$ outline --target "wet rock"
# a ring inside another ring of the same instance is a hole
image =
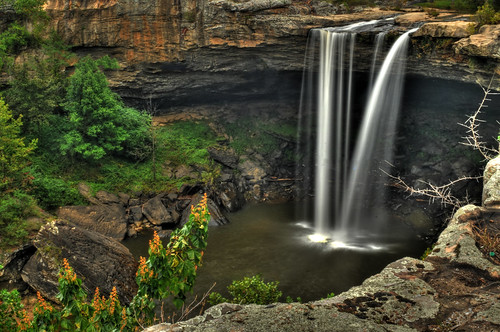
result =
[[[238,157],[234,151],[235,150],[225,147],[211,147],[207,149],[207,150],[211,158],[217,162],[223,165],[233,169],[237,167],[239,158]]]
[[[101,190],[102,191],[98,191],[95,196],[99,201],[102,204],[110,205],[115,204],[123,204],[121,200],[115,195],[105,191]]]
[[[133,238],[137,236],[137,231],[134,225],[130,225],[128,228],[127,233],[127,237],[132,238]]]
[[[228,219],[226,218],[212,199],[208,198],[207,201],[207,207],[209,211],[210,215],[209,226],[217,226],[224,225],[229,223]],[[189,219],[191,211],[191,206],[195,206],[200,203],[203,197],[200,193],[192,197],[192,199],[189,205],[183,212],[181,221],[181,225],[184,225]]]
[[[158,226],[170,224],[174,224],[175,222],[167,209],[163,204],[161,199],[164,195],[159,195],[146,202],[143,206],[143,213],[146,217],[153,225]]]
[[[127,248],[117,241],[111,238],[60,220],[52,222],[41,228],[34,241],[37,250],[24,267],[22,273],[23,280],[45,297],[57,302],[56,295],[58,291],[58,274],[61,267],[63,258],[66,258],[82,282],[82,287],[91,298],[97,286],[102,295],[108,296],[114,286],[116,286],[120,302],[127,305],[136,293],[137,287],[135,280],[135,273],[137,269],[137,263]]]
[[[76,225],[88,230],[96,232],[103,235],[111,237],[118,240],[123,240],[127,232],[127,218],[125,209],[121,203],[120,204],[87,206],[70,206],[62,207],[57,210],[57,216],[62,219],[67,220]]]
[[[233,182],[223,182],[220,186],[218,192],[219,197],[221,205],[229,212],[233,212],[238,210],[244,205],[244,200],[241,194],[236,187]]]

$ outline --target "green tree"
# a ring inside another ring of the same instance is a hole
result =
[[[22,118],[20,115],[16,120],[12,114],[3,100],[4,99],[0,99],[0,190],[5,191],[15,187],[20,188],[26,180],[27,176],[24,172],[25,168],[30,164],[29,156],[36,147],[37,141],[36,139],[25,145],[24,137],[20,137],[20,133],[22,125]]]
[[[12,74],[12,78],[9,83],[10,87],[2,94],[4,98],[8,103],[12,111],[15,116],[23,115],[24,121],[24,132],[33,134],[38,136],[41,126],[48,125],[50,116],[60,112],[60,107],[64,99],[66,88],[66,79],[61,69],[62,65],[62,60],[57,61],[52,58],[47,58],[42,55],[38,57],[32,57],[26,62],[13,68]]]
[[[60,148],[63,155],[78,156],[88,160],[98,160],[110,153],[118,154],[125,149],[124,153],[131,152],[138,149],[147,140],[146,136],[149,132],[150,118],[146,115],[142,115],[137,111],[124,107],[118,95],[112,92],[101,68],[108,69],[117,68],[117,63],[106,56],[98,60],[94,60],[87,56],[79,61],[76,66],[75,73],[71,76],[64,106],[69,115],[70,130],[64,135]]]

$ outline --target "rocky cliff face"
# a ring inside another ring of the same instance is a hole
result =
[[[110,75],[112,85],[126,98],[166,97],[169,104],[192,102],[193,95],[214,99],[223,94],[241,97],[250,91],[264,93],[280,82],[300,79],[308,31],[312,28],[341,25],[353,21],[373,19],[395,14],[391,11],[371,10],[348,15],[322,16],[312,14],[316,9],[314,2],[308,5],[305,1],[275,0],[268,1],[186,0],[113,0],[109,1],[49,0],[45,9],[53,19],[54,27],[78,53],[98,56],[108,54],[118,59],[121,63],[122,70]],[[318,5],[317,11],[324,13],[328,11]]]
[[[294,81],[294,86],[299,86],[308,31],[312,28],[343,25],[351,22],[381,18],[398,14],[393,11],[374,9],[354,9],[355,13],[343,14],[346,10],[344,6],[334,6],[323,1],[261,0],[232,1],[224,0],[48,0],[46,10],[52,18],[54,27],[78,53],[98,56],[107,54],[119,59],[122,70],[110,74],[111,85],[125,97],[129,97],[135,101],[151,97],[163,99],[165,104],[194,104],[193,95],[205,103],[225,97],[241,98],[249,95],[273,98],[268,93],[284,82]],[[466,58],[478,55],[483,58],[489,57],[485,50],[474,52],[475,48],[464,42],[457,46],[457,56],[451,45],[462,38],[469,38],[465,22],[459,24],[445,23],[445,27],[428,27],[416,37],[409,65],[409,71],[426,75],[472,81],[476,80]],[[423,12],[409,15],[403,15],[396,23],[395,34],[416,23],[433,19]],[[444,14],[437,18],[441,21],[449,21],[451,16]],[[370,63],[361,55],[359,62],[365,61],[367,69]],[[495,49],[494,45],[488,45],[488,49]],[[368,42],[374,38],[364,38]]]

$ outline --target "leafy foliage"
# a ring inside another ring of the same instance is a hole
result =
[[[31,216],[36,216],[38,212],[37,210],[36,203],[33,197],[21,190],[15,190],[8,193],[0,193],[0,246],[7,246],[19,244],[21,242],[28,236],[31,225],[26,222],[26,219]]]
[[[481,26],[489,24],[496,24],[500,22],[500,12],[496,12],[493,6],[487,1],[484,5],[479,7],[474,16],[475,22],[476,20],[477,25],[476,29],[480,27]]]
[[[136,114],[137,111],[125,108],[120,99],[109,87],[106,77],[100,68],[108,69],[117,67],[117,63],[106,56],[98,60],[94,60],[87,56],[79,61],[75,69],[75,73],[71,76],[64,107],[69,115],[69,122],[72,128],[64,135],[60,147],[62,154],[81,157],[93,161],[99,160],[109,153],[115,153],[125,149],[125,153],[134,154],[137,150],[147,139],[148,130],[150,123],[149,116]],[[131,129],[135,129],[133,133],[141,137],[132,137]]]
[[[59,292],[57,296],[63,307],[60,311],[47,303],[38,292],[38,301],[33,310],[33,319],[29,318],[21,303],[19,294],[16,290],[9,292],[3,289],[0,293],[0,330],[5,331],[129,331],[136,330],[145,324],[151,324],[155,319],[154,311],[157,301],[173,296],[176,306],[182,305],[186,293],[192,290],[196,276],[196,271],[201,262],[206,245],[209,216],[206,204],[207,200],[206,195],[198,206],[192,208],[190,218],[183,228],[174,232],[169,243],[165,249],[156,233],[150,244],[148,260],[142,258],[137,272],[138,292],[129,307],[121,306],[115,287],[108,298],[101,296],[98,287],[95,291],[92,302],[87,302],[87,294],[82,288],[82,280],[78,278],[73,269],[65,258],[59,274]]]
[[[24,141],[24,138],[20,137],[20,133],[22,125],[22,119],[20,115],[16,120],[2,99],[0,99],[0,127],[2,130],[0,133],[0,190],[6,191],[14,187],[20,188],[25,186],[27,180],[29,182],[29,176],[24,172],[30,161],[29,156],[36,147],[37,141],[33,139],[27,146]]]
[[[24,132],[32,133],[38,136],[43,126],[50,126],[50,116],[61,112],[60,106],[63,102],[65,93],[67,80],[62,69],[67,63],[67,57],[62,48],[52,49],[47,48],[44,52],[40,52],[37,56],[30,57],[27,61],[13,67],[11,71],[11,78],[9,82],[9,88],[2,94],[11,107],[13,114],[17,116],[22,114],[26,122]]]
[[[179,308],[183,303],[186,297],[186,293],[191,291],[196,277],[196,272],[201,263],[204,251],[207,245],[207,237],[209,214],[207,207],[207,198],[206,193],[199,205],[192,208],[189,220],[182,228],[173,232],[166,249],[162,244],[156,233],[149,247],[149,256],[147,260],[141,257],[136,279],[139,286],[138,292],[132,301],[130,309],[133,313],[147,324],[151,323],[154,316],[154,304],[153,299],[163,299],[172,296],[174,305]]]
[[[0,327],[2,331],[16,331],[18,326],[18,322],[23,320],[25,316],[25,312],[23,312],[23,308],[19,292],[16,289],[10,292],[4,289],[0,290]]]
[[[227,302],[239,304],[248,304],[252,303],[259,304],[269,304],[277,302],[282,295],[282,292],[278,290],[279,281],[265,283],[262,279],[260,275],[250,277],[245,277],[241,280],[236,280],[232,282],[232,284],[227,287],[229,293],[233,298],[230,300],[223,297],[219,293],[215,292],[211,293],[209,299],[209,303],[213,305],[220,303]]]

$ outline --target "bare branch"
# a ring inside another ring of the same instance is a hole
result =
[[[481,86],[484,93],[483,99],[480,103],[478,108],[474,114],[469,116],[463,124],[459,123],[463,127],[467,128],[467,136],[463,137],[466,142],[461,142],[461,144],[472,147],[474,150],[478,150],[485,159],[486,160],[491,160],[492,158],[500,153],[499,149],[492,148],[488,147],[482,139],[484,138],[479,134],[479,127],[481,123],[486,121],[478,119],[479,114],[480,116],[482,108],[487,108],[486,102],[491,101],[488,97],[491,95],[495,95],[499,93],[491,92],[491,87],[495,75],[493,74],[487,88]]]
[[[202,297],[199,301],[197,301],[197,297],[196,295],[192,302],[185,307],[183,304],[182,312],[181,316],[176,320],[178,322],[183,320],[195,309],[201,305],[203,305],[206,303],[206,299],[209,295],[213,288],[215,287],[216,283],[214,282],[212,286],[209,289]],[[173,316],[172,319],[172,323],[175,323],[174,318]]]
[[[421,189],[417,189],[409,185],[399,176],[392,175],[381,169],[381,171],[394,180],[393,186],[409,193],[409,196],[425,196],[430,203],[434,203],[437,201],[444,205],[449,205],[457,208],[467,203],[468,203],[468,198],[460,199],[452,195],[451,188],[458,183],[465,181],[475,180],[478,181],[483,177],[481,176],[472,177],[468,176],[464,176],[454,180],[444,185],[438,186],[426,181],[421,181],[428,188]]]

